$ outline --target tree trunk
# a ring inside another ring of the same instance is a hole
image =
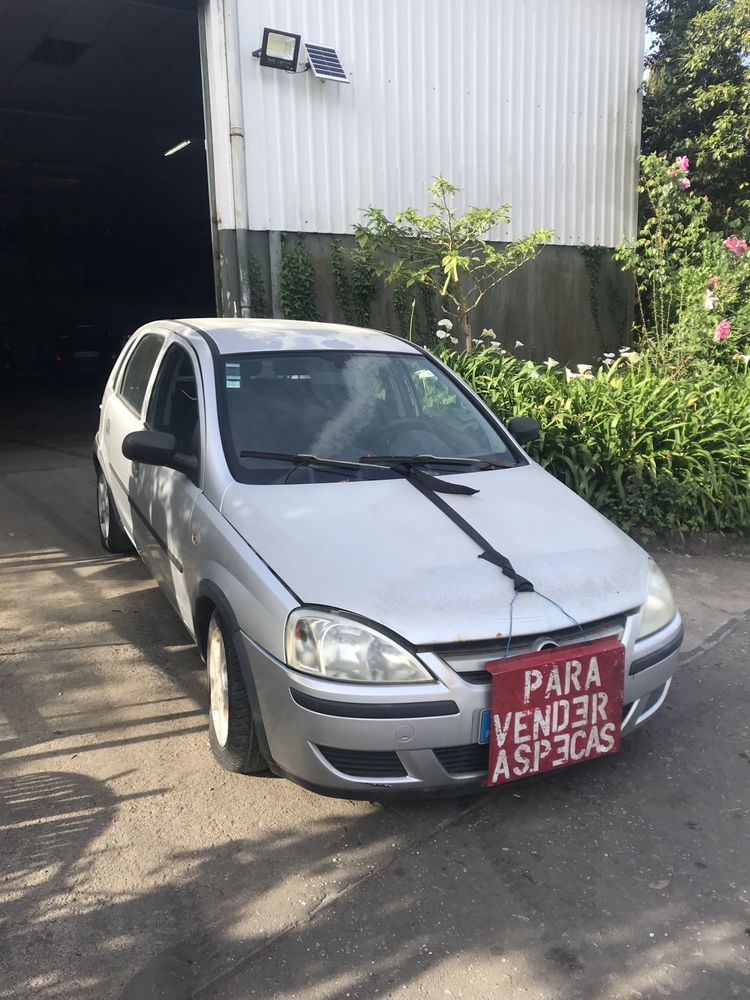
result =
[[[462,290],[458,284],[454,282],[454,299],[456,303],[458,324],[463,340],[463,349],[468,353],[472,347],[471,327],[469,319],[469,311],[467,302]]]

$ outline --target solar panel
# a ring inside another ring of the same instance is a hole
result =
[[[309,43],[305,43],[309,64],[315,76],[324,80],[331,80],[343,83],[350,83],[349,79],[342,65],[337,51],[332,47]]]

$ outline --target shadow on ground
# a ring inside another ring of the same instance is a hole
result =
[[[91,467],[74,457],[81,447],[74,442],[57,464],[6,480],[2,494],[18,516],[19,532],[0,546],[0,586],[7,599],[1,670],[7,733],[0,749],[19,774],[0,779],[0,888],[2,892],[0,997],[69,1000],[282,997],[327,1000],[407,996],[558,1000],[674,997],[711,1000],[748,996],[749,748],[746,664],[750,655],[747,623],[682,671],[667,709],[615,757],[475,800],[352,808],[350,803],[331,803],[316,812],[311,794],[273,778],[214,777],[208,756],[193,785],[215,810],[192,813],[189,794],[180,804],[179,823],[212,822],[211,831],[198,830],[199,847],[183,848],[177,828],[146,863],[148,885],[100,876],[118,872],[130,810],[147,806],[157,827],[170,773],[204,730],[205,688],[200,661],[171,609],[136,560],[112,560],[96,551]],[[145,746],[161,749],[160,768],[143,771],[136,792],[118,792],[125,771]],[[60,764],[61,757],[76,757],[75,769],[114,751],[120,764],[96,778]],[[148,692],[125,695],[117,683],[138,668],[156,678]],[[278,924],[281,898],[288,922]]]

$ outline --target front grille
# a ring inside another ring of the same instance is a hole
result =
[[[318,750],[329,763],[340,772],[354,777],[383,778],[405,777],[407,773],[397,754],[392,751],[362,751],[341,749],[323,746],[318,746]]]
[[[436,653],[464,680],[472,684],[489,684],[491,679],[484,666],[488,660],[501,659],[507,655],[514,656],[533,651],[536,643],[542,638],[548,639],[557,645],[562,646],[586,642],[609,635],[617,635],[621,640],[625,625],[625,616],[617,616],[585,624],[581,628],[571,627],[539,635],[520,635],[513,638],[508,649],[507,640],[474,641],[443,646],[431,647],[430,651]]]
[[[479,773],[487,771],[489,758],[489,744],[470,744],[468,745],[434,749],[434,753],[442,767],[450,774],[455,775]]]
[[[462,680],[472,684],[490,684],[493,676],[485,669],[480,670],[468,671],[459,671]]]

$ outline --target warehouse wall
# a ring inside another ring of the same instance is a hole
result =
[[[644,38],[644,0],[257,0],[237,5],[250,229],[331,233],[348,233],[364,207],[373,204],[391,214],[408,205],[423,206],[430,178],[439,172],[464,189],[464,203],[487,206],[509,201],[513,207],[512,224],[492,234],[498,240],[513,238],[541,225],[556,230],[555,243],[611,246],[634,234]],[[310,72],[295,75],[262,67],[251,52],[260,46],[264,26],[301,33],[303,40],[336,46],[352,83],[321,82]]]

